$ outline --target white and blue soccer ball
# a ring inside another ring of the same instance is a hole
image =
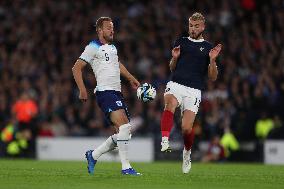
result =
[[[142,84],[142,85],[138,87],[137,91],[137,95],[138,99],[143,101],[144,102],[148,102],[153,100],[156,96],[156,91],[154,87],[151,84],[146,83]]]

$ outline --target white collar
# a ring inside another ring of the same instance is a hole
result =
[[[190,37],[188,37],[189,40],[195,42],[203,42],[204,41],[203,37],[202,39],[193,39]]]

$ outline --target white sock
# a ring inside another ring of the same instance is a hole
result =
[[[163,141],[167,140],[168,142],[168,137],[164,136],[163,138],[162,136],[162,141]]]
[[[121,125],[119,128],[119,133],[117,135],[117,144],[119,151],[119,153],[122,165],[122,170],[128,169],[132,167],[131,166],[129,162],[128,155],[128,142],[130,138],[131,134],[130,132],[131,126],[129,123],[127,124]]]
[[[117,134],[115,134],[111,136],[97,148],[92,152],[92,155],[95,160],[97,160],[101,155],[110,151],[114,149],[115,149],[117,141]]]

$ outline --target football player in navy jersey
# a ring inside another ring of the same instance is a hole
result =
[[[201,101],[201,90],[204,89],[207,78],[214,82],[217,79],[218,71],[216,63],[216,59],[221,51],[222,45],[220,44],[214,46],[203,38],[203,34],[205,27],[205,17],[200,13],[194,13],[189,19],[189,37],[184,37],[177,39],[172,50],[172,57],[169,65],[171,72],[171,78],[166,87],[164,98],[165,105],[161,120],[161,134],[162,132],[161,152],[167,152],[171,151],[169,143],[169,138],[170,132],[173,126],[173,119],[176,108],[180,106],[182,119],[182,132],[184,141],[183,160],[182,169],[183,173],[189,173],[191,166],[191,149],[194,137],[194,132],[192,127]]]

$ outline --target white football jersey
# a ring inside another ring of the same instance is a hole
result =
[[[92,41],[86,46],[84,51],[79,58],[90,64],[95,75],[97,82],[97,86],[95,90],[96,91],[101,91],[110,90],[121,91],[121,87],[120,72],[117,50],[115,46],[110,44],[103,44],[99,41],[97,40],[93,40],[95,41]]]

